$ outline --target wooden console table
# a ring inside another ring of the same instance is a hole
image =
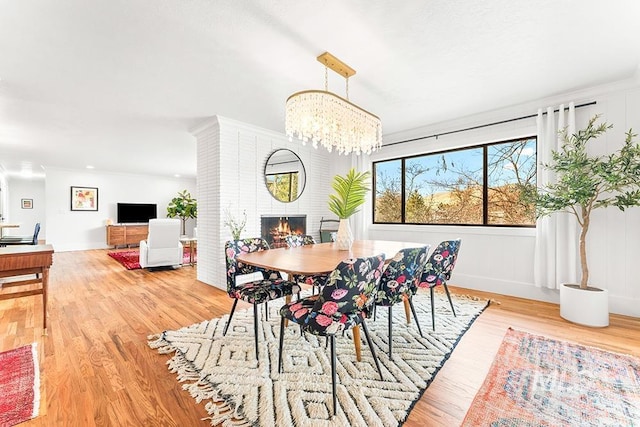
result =
[[[37,278],[31,279],[21,279],[13,281],[5,282],[1,284],[0,300],[10,299],[36,295],[42,295],[43,301],[43,334],[46,335],[47,325],[47,292],[49,273],[49,269],[53,261],[53,247],[50,245],[26,245],[24,246],[13,246],[0,248],[0,278],[35,274]],[[12,292],[4,292],[4,289],[17,286],[31,285],[32,284],[41,284],[41,286],[35,289]]]
[[[148,224],[136,224],[126,225],[123,224],[119,225],[106,225],[107,245],[116,247],[124,245],[129,246],[138,246],[141,240],[147,239],[148,235]]]

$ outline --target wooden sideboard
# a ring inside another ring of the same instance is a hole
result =
[[[114,246],[138,246],[141,240],[147,239],[148,235],[148,224],[122,224],[120,225],[107,225],[106,227],[107,245]]]

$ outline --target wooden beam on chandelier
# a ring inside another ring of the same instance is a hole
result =
[[[348,78],[356,74],[355,70],[328,52],[325,52],[317,57],[317,60],[326,66],[342,76]]]

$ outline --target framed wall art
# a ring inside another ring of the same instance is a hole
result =
[[[33,209],[33,199],[21,199],[21,208],[24,209]]]
[[[98,188],[92,187],[83,187],[71,186],[71,211],[98,211]]]

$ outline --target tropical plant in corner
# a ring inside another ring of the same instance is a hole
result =
[[[627,208],[640,205],[640,145],[634,142],[635,135],[631,129],[627,132],[623,147],[614,153],[600,156],[595,156],[587,154],[587,142],[603,134],[614,126],[605,123],[596,126],[599,114],[590,119],[586,128],[569,135],[566,129],[562,133],[562,145],[560,149],[552,152],[552,162],[542,166],[557,174],[557,181],[535,191],[533,197],[537,218],[556,212],[565,212],[574,216],[580,226],[579,248],[581,271],[580,289],[589,289],[589,271],[587,262],[586,239],[590,224],[591,214],[596,209],[614,206],[623,211]]]
[[[344,250],[350,249],[353,242],[353,239],[348,221],[349,217],[358,212],[360,206],[365,203],[366,196],[370,189],[367,185],[370,175],[370,171],[358,172],[352,167],[345,176],[338,175],[334,176],[332,187],[336,193],[329,195],[328,209],[335,214],[340,220],[337,238],[338,248]]]
[[[193,198],[187,190],[183,190],[182,192],[178,192],[178,195],[172,199],[167,207],[167,217],[172,218],[180,218],[182,221],[182,235],[186,235],[186,220],[190,218],[197,219],[197,200]]]

